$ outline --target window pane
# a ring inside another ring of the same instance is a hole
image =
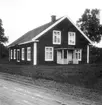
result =
[[[12,49],[11,51],[11,60],[12,58]]]
[[[25,58],[25,53],[24,55],[25,51],[24,53],[24,48],[22,48],[22,60],[26,59]]]
[[[53,44],[61,44],[61,32],[59,31],[54,31],[53,34]]]
[[[45,47],[45,61],[52,61],[53,59],[53,47]]]
[[[76,59],[81,60],[82,53],[80,48],[78,51],[77,49],[75,53],[76,55]]]
[[[75,45],[75,32],[68,32],[68,44],[73,45]]]
[[[27,60],[30,61],[31,61],[31,47],[28,47],[27,50]]]

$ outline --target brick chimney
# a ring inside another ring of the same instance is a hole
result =
[[[51,22],[55,22],[56,21],[56,17],[57,16],[53,15],[51,17]]]

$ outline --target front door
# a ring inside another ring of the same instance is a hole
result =
[[[63,49],[61,50],[57,50],[57,64],[72,64],[73,62],[73,53],[74,55],[73,50]]]
[[[69,49],[68,54],[68,63],[70,63],[68,64],[73,63],[73,51],[70,51]]]
[[[20,62],[20,49],[17,49],[17,62]]]

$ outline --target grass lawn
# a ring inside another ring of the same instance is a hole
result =
[[[51,80],[62,83],[67,83],[82,87],[94,89],[102,91],[102,65],[100,64],[92,64],[86,65],[88,64],[80,65],[73,65],[57,66],[46,66],[42,65],[38,66],[24,65],[18,65],[9,63],[7,59],[2,59],[4,60],[0,60],[0,72],[3,72],[13,74],[20,75],[33,78],[34,79],[42,79]]]

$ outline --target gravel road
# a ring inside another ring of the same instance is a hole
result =
[[[56,91],[58,90],[53,90],[39,86],[35,85],[36,84],[32,85],[26,83],[26,84],[21,83],[20,79],[18,80],[12,77],[12,80],[10,75],[9,77],[6,73],[5,76],[1,74],[0,75],[0,105],[101,105],[101,103],[97,103],[94,101],[82,98],[78,98],[75,96],[69,95],[62,92]]]

